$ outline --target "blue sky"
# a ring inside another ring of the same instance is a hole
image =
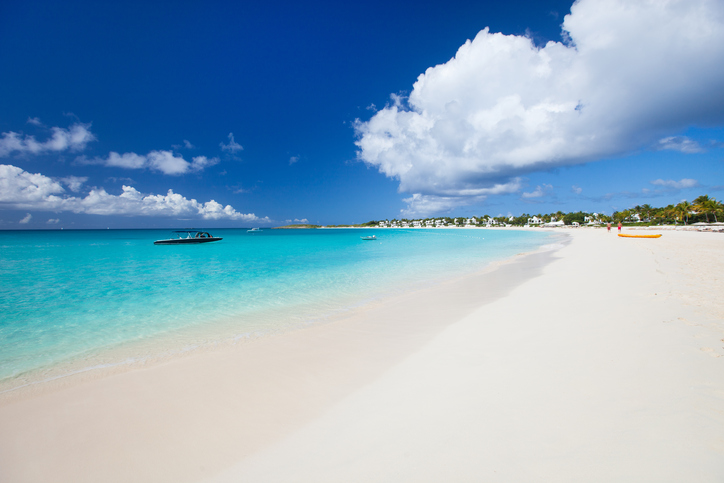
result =
[[[721,200],[724,185],[724,12],[720,2],[704,0],[647,5],[617,0],[583,0],[574,5],[562,1],[444,2],[4,2],[0,5],[0,199],[0,229],[39,228],[268,226],[303,220],[318,224],[357,223],[374,219],[444,215],[511,214],[582,210],[608,213],[638,204],[666,205],[707,193]]]

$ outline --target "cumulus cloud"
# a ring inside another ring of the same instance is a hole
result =
[[[27,213],[25,217],[18,222],[21,224],[25,224],[29,223],[32,218],[32,215],[29,213]]]
[[[79,192],[83,184],[87,183],[88,177],[67,176],[69,177],[60,178],[60,181],[68,187],[71,191],[75,192]]]
[[[521,175],[558,166],[583,163],[640,149],[693,124],[710,124],[724,121],[724,3],[714,0],[631,1],[627,0],[578,0],[563,21],[563,42],[549,42],[540,49],[527,37],[481,31],[472,41],[467,41],[449,62],[430,68],[418,77],[407,101],[395,96],[392,104],[375,113],[369,121],[356,123],[358,158],[388,176],[399,180],[399,191],[415,195],[407,200],[440,198],[441,204],[456,197],[465,205],[475,191],[499,184]]]
[[[294,222],[303,223],[308,223],[308,219],[304,218],[302,219],[294,219]]]
[[[294,164],[300,160],[299,156],[291,156],[289,160],[289,165],[290,165]]]
[[[220,219],[265,222],[271,221],[266,217],[260,218],[253,214],[242,214],[229,205],[225,206],[213,200],[203,203],[187,198],[170,190],[165,194],[143,194],[131,186],[123,185],[121,195],[108,194],[103,188],[92,188],[86,197],[68,196],[60,183],[39,173],[33,174],[11,165],[0,165],[0,207],[60,212],[67,211],[78,213],[102,215],[154,216],[182,218],[195,218],[216,220]]]
[[[651,184],[665,188],[672,189],[680,189],[693,188],[699,186],[698,180],[684,178],[678,181],[672,180],[668,180],[658,179],[650,182]]]
[[[60,221],[60,219],[56,218],[54,219],[48,219],[47,224],[58,224]]]
[[[36,154],[59,153],[67,150],[74,151],[82,151],[88,143],[96,140],[95,136],[90,130],[90,124],[76,123],[67,128],[52,127],[50,137],[44,141],[37,141],[34,136],[21,134],[11,131],[2,133],[0,140],[0,157],[6,157],[10,155]],[[27,121],[31,124],[39,125],[40,121],[36,118],[31,118]]]
[[[42,128],[43,124],[38,117],[34,117],[34,118],[29,117],[27,121],[28,124],[31,124]]]
[[[705,152],[705,149],[700,146],[697,142],[685,136],[669,136],[659,140],[656,145],[657,149],[662,150],[673,150],[688,154]]]
[[[220,143],[221,150],[231,153],[232,155],[238,152],[243,150],[243,147],[239,144],[235,142],[233,133],[229,133],[228,137],[229,141],[229,144]]]
[[[577,194],[577,195],[582,193],[582,188],[575,185],[572,185],[571,190],[573,193]]]
[[[197,172],[219,163],[218,157],[210,158],[203,156],[193,157],[191,163],[182,157],[184,156],[174,154],[172,151],[164,150],[156,150],[144,155],[137,154],[132,152],[120,154],[116,152],[110,152],[106,158],[96,157],[91,159],[84,157],[78,157],[75,161],[81,164],[98,164],[110,167],[118,167],[128,169],[148,169],[161,172],[168,175],[180,175],[192,172]]]

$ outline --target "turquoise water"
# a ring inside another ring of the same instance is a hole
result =
[[[168,231],[138,230],[43,231],[0,231],[0,384],[29,380],[55,366],[74,361],[79,365],[115,348],[139,342],[163,341],[178,349],[229,337],[247,337],[293,328],[385,295],[483,268],[488,263],[539,247],[550,239],[547,233],[475,229],[443,230],[370,230],[348,229],[310,230],[264,230],[259,233],[231,229],[211,231],[224,239],[217,243],[183,246],[155,246],[152,241],[170,236]],[[360,236],[376,234],[378,241],[361,241]]]

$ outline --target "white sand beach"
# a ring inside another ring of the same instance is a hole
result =
[[[195,481],[222,482],[480,482],[722,482],[724,474],[724,234],[668,231],[659,239],[623,239],[602,229],[565,230],[571,236],[561,249],[517,258],[482,273],[385,300],[331,323],[101,377],[80,379],[20,392],[0,400],[0,482]]]

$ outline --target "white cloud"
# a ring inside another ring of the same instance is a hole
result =
[[[90,124],[75,123],[68,128],[52,127],[51,130],[52,134],[49,138],[41,142],[37,141],[34,136],[24,135],[11,131],[2,133],[0,140],[0,157],[6,157],[12,154],[44,154],[54,152],[60,152],[68,150],[73,151],[79,151],[84,149],[88,143],[95,140],[95,136],[90,130]],[[27,121],[32,124],[36,124],[37,118],[31,118]]]
[[[58,224],[60,221],[59,217],[54,219],[48,219],[47,224]]]
[[[218,157],[208,158],[205,156],[198,156],[192,158],[191,169],[193,171],[200,171],[208,167],[213,166],[219,163],[220,161]]]
[[[140,155],[132,152],[121,154],[114,152],[110,152],[107,158],[101,158],[97,157],[92,159],[81,157],[77,158],[76,162],[83,164],[99,164],[111,167],[119,167],[127,169],[149,169],[161,172],[168,175],[179,175],[203,170],[204,168],[218,164],[219,160],[217,157],[209,158],[205,156],[199,156],[192,158],[192,162],[188,162],[180,155],[175,155],[172,151],[162,150],[152,151],[145,155]]]
[[[541,197],[545,195],[553,189],[552,185],[548,184],[544,184],[541,186],[539,184],[533,192],[525,192],[521,194],[522,198],[537,198]]]
[[[239,151],[243,150],[243,147],[239,144],[235,142],[233,133],[229,133],[228,137],[229,139],[229,144],[219,143],[222,150],[230,153],[235,154]]]
[[[664,150],[676,150],[688,154],[705,152],[705,149],[700,146],[697,142],[685,136],[669,136],[659,140],[656,145],[657,149]]]
[[[473,204],[483,202],[489,195],[508,194],[519,191],[521,187],[521,181],[518,177],[507,183],[501,184],[497,184],[489,188],[484,188],[473,190],[463,191],[459,194],[450,196],[432,195],[426,195],[419,193],[414,193],[411,197],[401,200],[408,205],[406,209],[401,210],[402,216],[420,216],[442,212],[448,212],[460,206]]]
[[[76,192],[80,191],[83,184],[87,182],[88,177],[67,176],[69,177],[60,178],[60,181],[68,187],[71,191]]]
[[[38,117],[34,117],[34,118],[29,117],[27,121],[28,124],[31,124],[40,127],[44,126]]]
[[[119,167],[129,169],[142,169],[146,167],[148,162],[147,157],[145,156],[134,153],[128,153],[120,154],[116,152],[110,152],[106,159],[96,157],[88,163],[94,164],[103,164],[110,167]]]
[[[308,219],[304,218],[302,219],[294,219],[294,222],[304,223],[308,223]]]
[[[298,156],[291,156],[289,160],[289,165],[291,165],[299,161],[300,157]]]
[[[699,186],[698,181],[693,179],[686,179],[686,178],[678,181],[672,180],[668,180],[658,179],[650,182],[652,184],[658,186],[671,189],[680,189],[693,188]]]
[[[529,38],[481,31],[473,41],[466,42],[449,62],[433,67],[417,78],[405,108],[400,96],[393,96],[393,104],[375,113],[369,121],[356,123],[358,158],[399,182],[399,191],[423,196],[458,197],[462,205],[475,191],[506,182],[519,175],[563,165],[578,164],[639,149],[692,124],[712,124],[724,119],[724,2],[712,0],[631,1],[627,0],[580,0],[573,5],[563,24],[569,43],[551,42],[538,49]]]
[[[27,213],[25,217],[18,222],[21,224],[25,224],[29,223],[32,218],[32,215],[29,213]]]
[[[265,222],[269,222],[268,217],[260,218],[253,214],[242,214],[229,205],[224,206],[213,200],[203,203],[185,197],[170,190],[165,195],[143,194],[132,187],[124,185],[120,195],[109,194],[102,188],[93,188],[85,198],[65,195],[61,184],[41,174],[32,174],[12,165],[0,165],[0,207],[59,212],[68,211],[76,213],[103,215],[155,216],[183,218],[220,219]]]
[[[179,175],[188,172],[191,168],[190,164],[180,156],[176,156],[170,151],[150,151],[146,157],[148,166],[153,170],[161,171],[165,174],[174,175]]]
[[[576,194],[581,194],[583,190],[582,189],[582,188],[572,184],[571,191]]]

